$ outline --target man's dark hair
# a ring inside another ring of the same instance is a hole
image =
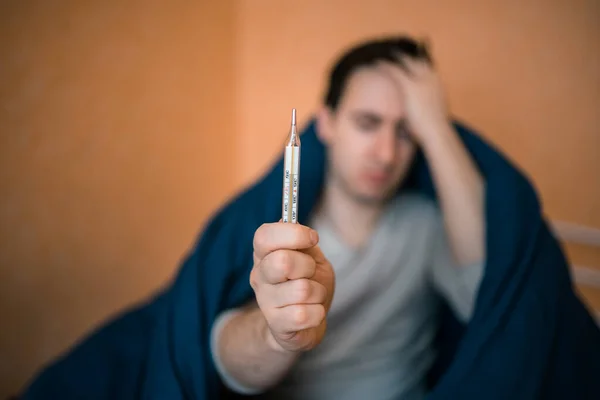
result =
[[[389,61],[401,65],[399,58],[407,56],[433,63],[427,48],[426,44],[407,36],[394,36],[381,38],[360,43],[346,51],[336,62],[331,70],[329,77],[328,88],[324,98],[324,102],[331,110],[335,110],[339,104],[348,80],[354,71],[362,67],[374,65],[381,61]]]

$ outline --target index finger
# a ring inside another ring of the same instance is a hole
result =
[[[400,83],[402,84],[409,80],[414,74],[413,66],[408,60],[408,62],[401,58],[398,58],[396,62],[388,61],[380,61],[377,65],[380,71],[392,78],[396,83]]]
[[[255,233],[253,243],[254,253],[259,260],[263,258],[268,254],[278,249],[302,250],[310,248],[318,243],[318,235],[316,231],[306,226],[299,224],[276,222],[278,223],[265,223],[258,228]]]

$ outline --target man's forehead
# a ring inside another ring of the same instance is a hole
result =
[[[348,92],[364,91],[382,85],[393,84],[393,80],[390,79],[389,75],[385,73],[382,69],[375,66],[365,66],[356,70],[349,75],[346,81],[345,85]]]
[[[385,73],[374,67],[369,67],[358,70],[351,75],[348,80],[341,101],[340,106],[354,115],[370,115],[390,118],[391,117],[398,118],[404,109],[402,96],[395,84]]]
[[[348,108],[346,112],[347,116],[352,119],[367,119],[376,122],[381,122],[388,121],[396,123],[404,121],[404,116],[400,113],[386,113],[376,109],[356,107],[354,108]]]

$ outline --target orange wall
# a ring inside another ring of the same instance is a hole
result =
[[[419,1],[319,1],[237,0],[213,2],[158,1],[88,2],[29,2],[3,2],[0,6],[0,189],[0,397],[21,385],[40,363],[53,356],[110,313],[148,294],[169,279],[209,213],[243,184],[247,184],[267,167],[280,148],[288,127],[291,107],[296,107],[303,122],[315,109],[323,88],[325,70],[339,50],[354,41],[375,34],[404,31],[430,37],[454,112],[482,131],[517,161],[536,181],[551,217],[600,227],[599,158],[600,50],[600,2],[580,0],[570,3],[558,0],[483,2],[477,0]]]
[[[326,70],[340,50],[354,41],[382,33],[405,32],[430,38],[434,54],[446,84],[452,111],[478,129],[504,150],[534,178],[541,192],[548,212],[554,218],[600,227],[600,157],[600,112],[600,2],[591,0],[482,1],[478,0],[420,1],[309,0],[289,2],[273,0],[245,0],[240,2],[237,21],[240,53],[237,71],[239,84],[238,103],[243,137],[245,179],[252,179],[281,148],[285,136],[291,108],[296,107],[300,116],[305,117],[313,112],[322,93]],[[311,155],[303,154],[305,160]]]
[[[234,166],[224,160],[232,158],[236,122],[230,112],[233,102],[234,35],[232,2],[146,1],[89,1],[53,2],[41,1],[3,2],[0,11],[1,46],[0,121],[1,142],[0,195],[0,398],[23,383],[39,363],[55,355],[101,319],[121,307],[149,294],[170,278],[184,252],[190,246],[206,216],[232,192]]]

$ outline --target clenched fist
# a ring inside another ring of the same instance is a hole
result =
[[[334,292],[334,273],[331,265],[319,248],[317,232],[301,224],[283,223],[262,224],[257,230],[254,237],[254,265],[250,275],[250,283],[255,293],[258,305],[268,324],[270,336],[268,340],[274,347],[289,351],[305,351],[314,348],[322,339],[326,330],[326,317],[331,304]]]

